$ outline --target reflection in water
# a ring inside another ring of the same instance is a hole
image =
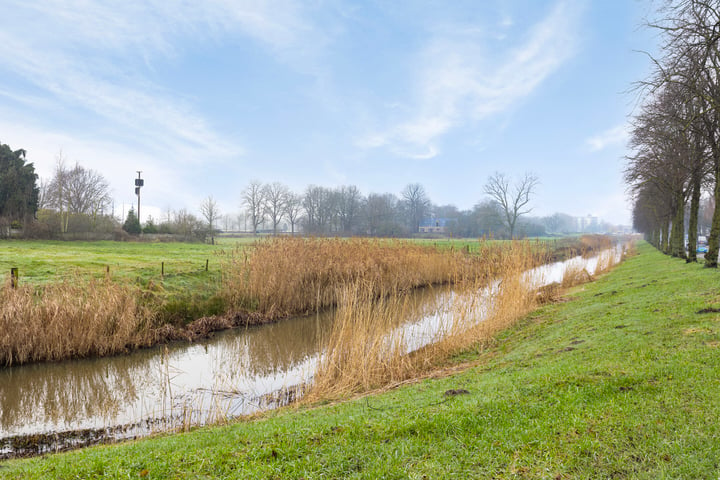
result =
[[[222,408],[235,415],[253,412],[259,395],[304,381],[308,374],[309,359],[314,358],[319,344],[318,333],[326,329],[331,319],[330,313],[298,318],[264,326],[220,332],[207,341],[142,350],[126,356],[27,365],[0,369],[0,438],[14,435],[100,427],[138,422],[142,419],[176,415],[191,408]]]
[[[316,368],[322,343],[321,333],[330,331],[332,312],[312,316],[285,320],[275,324],[220,332],[209,340],[192,344],[179,344],[138,351],[126,356],[39,364],[0,369],[0,454],[2,449],[1,439],[11,436],[123,425],[145,425],[144,432],[135,430],[133,434],[146,433],[148,428],[166,428],[250,413],[268,406],[268,394],[308,382]],[[449,289],[422,289],[413,296],[409,317],[398,320],[398,330],[405,339],[408,350],[420,347],[436,340],[440,329],[447,328],[447,319],[459,297]],[[546,266],[527,272],[527,280],[537,286],[560,281],[567,266],[583,266],[592,274],[598,259],[578,259]],[[492,285],[470,300],[483,305],[482,297],[491,298]]]

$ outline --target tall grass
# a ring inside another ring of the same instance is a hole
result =
[[[413,339],[407,338],[403,330],[398,328],[398,319],[411,319],[417,316],[416,308],[407,296],[392,295],[373,302],[365,284],[357,283],[346,286],[342,293],[334,325],[324,346],[326,352],[321,358],[311,386],[306,398],[311,401],[323,398],[339,397],[380,387],[418,376],[453,354],[469,348],[480,348],[492,341],[494,335],[507,328],[530,311],[542,300],[526,272],[537,265],[544,255],[528,242],[514,242],[509,246],[505,246],[485,255],[481,273],[475,277],[464,276],[462,282],[454,286],[453,301],[448,308],[437,308],[434,326],[435,336],[427,345],[411,352]],[[570,266],[563,281],[563,288],[592,279],[583,267],[577,269]],[[616,257],[612,255],[601,255],[596,272],[601,273],[611,268]]]
[[[366,239],[289,238],[283,237],[258,243],[250,254],[245,252],[232,258],[224,269],[223,294],[230,308],[237,311],[254,310],[270,318],[276,318],[294,314],[302,314],[337,305],[348,285],[355,285],[374,298],[387,294],[395,294],[419,287],[454,282],[470,277],[475,278],[486,273],[478,256],[456,251],[440,251],[430,246],[424,246],[409,242]]]
[[[256,323],[292,315],[308,313],[334,306],[355,305],[354,310],[361,312],[361,308],[348,299],[359,294],[365,303],[388,297],[393,301],[412,289],[442,284],[479,285],[512,271],[517,262],[528,268],[545,262],[548,253],[541,244],[479,241],[476,249],[440,249],[407,241],[279,237],[254,244],[251,248],[237,249],[233,252],[221,251],[223,265],[221,285],[212,282],[204,287],[212,289],[211,295],[201,289],[179,302],[164,295],[164,280],[150,281],[144,289],[126,280],[117,282],[108,276],[98,279],[77,276],[35,287],[25,286],[13,290],[8,284],[0,289],[0,365],[79,357],[107,355],[173,338],[192,338],[195,327],[207,329],[230,327],[250,318]],[[598,248],[605,239],[583,238],[583,249]],[[392,317],[395,306],[384,301],[371,308],[386,308],[384,315]],[[182,326],[189,316],[195,317],[213,315],[188,325]],[[366,315],[380,315],[373,311]]]
[[[100,356],[121,352],[147,342],[153,319],[152,311],[141,305],[139,292],[134,288],[116,283],[109,279],[100,280],[74,279],[41,287],[37,290],[28,286],[12,289],[8,283],[0,291],[0,365],[9,365],[36,361],[57,360],[73,357]]]
[[[481,271],[473,278],[465,275],[462,282],[455,285],[452,304],[436,306],[433,330],[437,333],[430,343],[410,353],[413,339],[406,337],[405,330],[398,328],[399,319],[415,318],[429,312],[420,312],[407,295],[389,295],[372,302],[372,291],[363,283],[348,284],[342,292],[333,328],[324,344],[325,352],[320,361],[307,398],[312,399],[343,396],[411,378],[436,365],[437,360],[468,346],[486,341],[495,333],[505,328],[533,306],[535,296],[521,274],[537,264],[537,251],[527,242],[513,242],[511,246],[498,249],[490,258],[476,265]],[[488,283],[488,278],[502,271],[502,281]]]

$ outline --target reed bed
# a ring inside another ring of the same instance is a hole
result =
[[[77,275],[58,282],[34,287],[25,285],[13,290],[8,283],[0,291],[0,365],[7,365],[68,358],[111,355],[137,347],[175,339],[194,338],[206,330],[225,328],[251,320],[256,323],[348,304],[360,313],[362,309],[348,300],[351,296],[348,291],[357,291],[367,304],[385,298],[401,298],[405,292],[421,287],[447,284],[479,286],[510,271],[517,262],[528,268],[544,263],[549,253],[537,242],[478,242],[477,249],[440,249],[407,241],[368,239],[340,239],[277,237],[222,255],[222,276],[220,288],[213,284],[211,297],[192,296],[177,303],[162,294],[162,283],[148,282],[147,288],[126,281],[116,282],[110,277],[91,279]],[[598,248],[604,240],[583,237],[586,248]],[[380,302],[375,308],[385,308],[387,317],[398,307]],[[205,317],[186,325],[188,317]],[[375,311],[366,315],[379,316]]]
[[[584,235],[580,237],[580,247],[582,256],[586,257],[597,253],[598,252],[607,250],[612,248],[614,244],[613,238],[606,235],[593,234],[591,235]]]
[[[510,247],[504,247],[486,255],[482,273],[472,279],[468,276],[454,287],[453,300],[449,308],[436,307],[434,329],[436,335],[420,348],[411,351],[413,339],[407,337],[407,330],[398,329],[398,318],[412,319],[429,312],[422,312],[405,296],[388,296],[374,302],[364,284],[349,284],[344,288],[333,328],[324,344],[325,353],[321,358],[306,399],[310,401],[327,398],[339,398],[413,378],[433,368],[449,356],[470,348],[482,348],[493,341],[493,337],[499,332],[506,329],[537,306],[542,300],[538,294],[538,286],[530,284],[532,278],[524,273],[537,265],[542,256],[535,247],[526,242],[513,242]],[[569,267],[561,285],[565,288],[592,279],[583,266]],[[617,260],[617,256],[603,254],[598,262],[598,269],[603,272],[609,270]]]
[[[512,246],[496,250],[491,260],[479,265],[483,271],[473,278],[465,275],[462,282],[455,284],[451,308],[444,305],[431,306],[435,317],[433,328],[435,333],[424,346],[411,352],[413,339],[398,325],[399,319],[412,319],[428,315],[427,309],[414,304],[408,296],[390,295],[373,301],[373,291],[363,284],[350,284],[343,289],[333,328],[324,342],[325,353],[320,360],[307,398],[311,400],[345,396],[411,378],[436,365],[438,361],[453,352],[487,340],[532,308],[535,296],[521,274],[536,265],[538,260],[536,250],[526,242],[513,242]],[[502,281],[487,282],[491,274],[503,271]]]
[[[565,271],[562,278],[561,287],[565,289],[591,281],[593,277],[581,263],[576,265],[570,265]]]
[[[340,239],[282,237],[257,243],[250,254],[235,255],[224,268],[223,295],[229,308],[235,311],[256,311],[269,318],[308,313],[337,305],[347,285],[355,285],[374,298],[384,295],[390,295],[425,286],[458,282],[488,274],[483,265],[487,262],[478,255],[470,255],[461,251],[440,251],[430,246],[423,246],[409,242],[368,239]]]
[[[9,283],[0,289],[0,365],[9,365],[38,361],[51,361],[75,357],[100,356],[118,353],[147,342],[153,321],[153,312],[140,304],[140,293],[134,288],[116,283],[109,279],[100,280],[76,278],[36,289],[26,286],[11,288]]]

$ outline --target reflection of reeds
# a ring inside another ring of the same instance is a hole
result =
[[[7,285],[0,289],[0,364],[8,365],[33,361],[54,360],[75,357],[113,354],[142,343],[152,323],[152,314],[139,303],[140,297],[137,291],[131,287],[118,284],[108,279],[100,280],[73,279],[42,287],[37,291],[30,287],[11,288]]]

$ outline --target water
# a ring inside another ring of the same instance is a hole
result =
[[[252,413],[282,403],[284,392],[310,381],[322,351],[322,333],[330,330],[333,311],[311,316],[284,320],[275,324],[220,332],[207,340],[190,344],[179,344],[138,351],[126,356],[37,364],[0,369],[0,458],[22,450],[18,445],[17,437],[62,432],[80,432],[54,436],[40,451],[90,442],[105,438],[126,438],[193,424],[201,424]],[[459,306],[472,305],[472,314],[481,322],[491,307],[493,294],[499,286],[497,282],[472,295],[460,295],[449,289],[426,289],[415,292],[409,318],[400,320],[393,336],[402,336],[405,350],[410,351],[436,341],[451,327]],[[527,271],[525,280],[536,287],[560,281],[566,268],[584,268],[592,274],[599,258],[584,259],[577,258]]]

